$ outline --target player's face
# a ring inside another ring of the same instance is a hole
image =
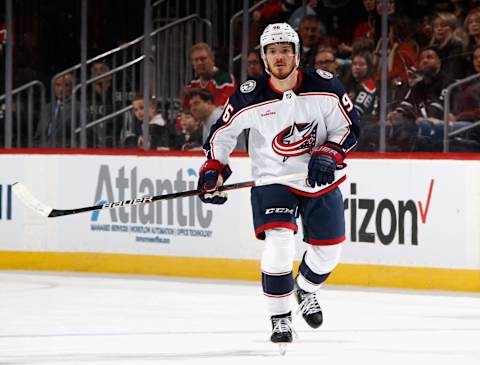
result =
[[[271,75],[281,80],[285,79],[285,78],[291,74],[296,64],[296,59],[294,51],[294,46],[289,43],[277,43],[275,44],[271,44],[266,46],[265,53],[266,61],[268,65],[269,69]]]

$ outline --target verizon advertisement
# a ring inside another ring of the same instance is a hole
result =
[[[0,163],[3,173],[0,182],[0,250],[27,251],[118,253],[147,255],[252,259],[259,259],[263,243],[254,238],[249,188],[229,192],[229,199],[224,206],[205,205],[196,197],[181,198],[149,204],[119,207],[55,218],[46,218],[25,207],[11,192],[11,185],[19,180],[39,199],[55,209],[68,209],[195,189],[199,167],[203,161],[202,157],[155,156],[26,155],[0,155]],[[350,159],[346,181],[341,186],[344,197],[347,240],[344,244],[342,263],[444,268],[480,269],[480,160],[446,160]],[[233,174],[228,183],[250,180],[249,158],[231,158]],[[298,258],[304,247],[301,230],[298,235]]]

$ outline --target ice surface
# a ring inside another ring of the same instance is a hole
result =
[[[294,317],[294,324],[299,336],[288,348],[284,358],[279,355],[277,346],[269,342],[270,327],[260,283],[240,282],[222,282],[154,277],[120,276],[24,272],[0,272],[0,364],[102,365],[109,364],[129,365],[166,364],[211,364],[233,365],[239,363],[252,364],[296,364],[300,365],[345,364],[459,365],[480,364],[480,296],[473,294],[436,293],[405,291],[379,290],[327,286],[322,289],[321,302],[326,320],[319,330],[312,330],[305,324],[300,316]]]

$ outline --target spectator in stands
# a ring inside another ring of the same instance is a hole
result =
[[[260,56],[259,52],[255,50],[250,50],[247,57],[247,78],[250,79],[255,79],[259,77],[263,74],[264,70],[264,66]]]
[[[360,39],[368,39],[372,41],[375,46],[381,37],[381,17],[383,10],[382,0],[362,0],[366,15],[366,19],[358,24],[354,31],[353,36],[352,43]],[[355,53],[351,44],[341,43],[338,48],[338,52],[342,55],[349,55]],[[388,0],[387,11],[389,18],[395,14],[395,0]]]
[[[147,145],[147,149],[152,150],[169,150],[169,131],[167,123],[161,114],[157,112],[156,101],[153,97],[149,101],[148,114],[149,126],[148,124],[150,140]],[[123,132],[124,143],[125,147],[130,148],[135,147],[143,149],[145,146],[145,142],[143,138],[143,122],[145,110],[144,103],[144,98],[143,94],[137,94],[132,101],[133,113],[135,117],[134,120],[134,125]]]
[[[389,102],[393,100],[403,99],[409,88],[409,84],[410,76],[414,70],[418,57],[419,48],[413,38],[415,30],[412,22],[405,17],[395,15],[390,18],[388,37],[387,56],[387,78],[389,83],[388,88],[388,98]],[[379,83],[381,79],[381,40],[380,40],[375,51],[374,63],[376,66],[376,71],[375,80]]]
[[[432,15],[427,14],[422,17],[420,21],[417,25],[415,33],[415,40],[419,48],[422,49],[426,47],[431,43],[433,36],[433,27],[432,23],[433,23]]]
[[[375,81],[374,78],[374,72],[372,54],[368,52],[363,52],[353,56],[351,70],[344,81],[344,85],[347,92],[354,105],[361,122],[365,123],[366,121],[371,122],[376,121],[377,117],[378,99]]]
[[[299,26],[298,33],[301,41],[302,49],[301,56],[301,60],[300,64],[302,69],[314,68],[314,59],[322,37],[321,28],[321,23],[319,19],[315,16],[307,15],[302,20]]]
[[[202,128],[202,144],[206,139],[210,131],[211,126],[221,117],[222,113],[222,109],[218,107],[214,104],[214,100],[212,94],[206,90],[196,89],[192,89],[189,94],[190,102],[191,109],[190,110],[192,115],[200,124]]]
[[[203,133],[201,123],[192,116],[190,110],[186,109],[181,112],[180,119],[180,128],[175,135],[174,138],[172,147],[177,150],[184,150],[201,149],[203,144]]]
[[[258,40],[265,27],[270,23],[281,22],[287,21],[288,18],[298,4],[299,0],[270,0],[253,11],[251,18],[249,37],[249,47],[253,47],[258,44]]]
[[[54,81],[54,91],[55,99],[46,105],[44,109],[38,126],[35,135],[35,145],[42,147],[51,147],[49,148],[61,147],[66,148],[71,146],[71,129],[72,125],[71,114],[71,103],[72,89],[74,82],[74,77],[72,73],[67,73],[58,77]]]
[[[294,10],[297,5],[298,1],[294,0],[270,0],[264,5],[252,13],[252,19],[257,22],[261,21],[266,24],[269,23],[286,21],[288,17]]]
[[[451,8],[450,12],[455,15],[455,16],[457,20],[457,27],[462,27],[465,21],[465,19],[468,13],[468,6],[469,8],[468,0],[449,0],[450,4],[451,4],[450,8]]]
[[[416,149],[418,128],[420,128],[420,135],[428,140],[428,149],[439,150],[443,137],[444,99],[444,90],[452,81],[442,70],[442,62],[439,56],[438,51],[435,47],[428,47],[420,51],[418,71],[420,75],[419,81],[414,84],[408,92],[404,99],[393,112],[388,113],[387,121],[392,125],[391,143],[395,145],[402,151],[411,151]],[[451,121],[454,116],[450,116]]]
[[[199,121],[202,127],[202,141],[206,140],[210,132],[211,126],[222,116],[222,109],[218,107],[214,104],[213,95],[206,90],[198,89],[192,89],[189,94],[191,110],[192,116],[198,121]],[[245,144],[244,135],[242,134],[239,138],[235,150],[245,150]]]
[[[110,91],[111,93],[112,76],[113,75],[109,74],[94,83],[94,90],[95,94],[103,99]],[[94,62],[91,67],[91,76],[92,78],[108,73],[110,70],[109,66],[103,62]]]
[[[376,0],[363,0],[363,6],[365,10],[365,20],[359,23],[356,27],[353,34],[353,41],[360,39],[369,39],[373,42],[375,42],[375,25],[377,21],[378,15],[376,11]],[[351,55],[353,51],[352,49],[352,45],[341,43],[338,48],[340,53],[347,55]]]
[[[193,45],[191,51],[191,60],[195,75],[195,78],[186,86],[185,93],[182,105],[183,108],[189,108],[189,92],[194,88],[198,89],[199,88],[209,91],[213,97],[213,104],[216,106],[223,106],[231,94],[235,91],[236,85],[235,79],[233,75],[231,75],[215,66],[214,57],[213,53],[209,45],[205,43],[198,43]]]
[[[418,48],[413,38],[414,27],[410,20],[404,17],[393,16],[389,24],[388,45],[388,80],[392,82],[400,82],[404,84],[408,83],[409,75],[417,62],[418,54]],[[376,81],[380,80],[380,74],[381,62],[378,62],[378,66],[376,76]],[[379,42],[379,46],[376,50],[376,55],[380,61],[381,42]]]
[[[366,15],[366,20],[358,24],[354,31],[353,38],[366,38],[371,39],[375,42],[375,23],[377,19],[376,0],[362,0]]]
[[[470,3],[470,9],[471,11],[480,10],[480,0],[471,0]]]
[[[104,62],[97,61],[93,63],[90,70],[91,78],[94,78],[106,74],[105,76],[94,82],[92,86],[87,92],[88,116],[88,122],[91,123],[114,112],[114,100],[112,88],[112,74],[108,74],[111,68]],[[91,147],[113,147],[118,140],[121,129],[116,124],[117,119],[111,119],[87,129],[88,133],[88,142]]]
[[[476,46],[480,45],[480,9],[477,9],[470,12],[467,16],[464,23],[464,29],[468,37],[467,45],[466,50],[467,55],[470,60],[472,59],[473,50]]]
[[[298,29],[298,28],[303,17],[308,16],[306,15],[317,17],[317,13],[315,9],[316,9],[318,4],[318,0],[308,0],[305,4],[305,10],[303,6],[303,3],[298,6],[289,17],[288,22],[294,29]],[[326,33],[325,25],[321,24],[321,28],[322,33]]]
[[[315,61],[314,65],[316,69],[320,69],[329,72],[333,75],[337,75],[338,65],[335,52],[332,48],[327,47],[325,48],[320,48],[317,52],[315,56]]]
[[[439,54],[442,64],[442,71],[449,77],[453,79],[462,79],[465,75],[466,66],[465,57],[463,56],[464,50],[462,40],[455,35],[455,33],[457,26],[457,20],[454,14],[446,12],[439,12],[434,15],[433,20],[433,37],[430,44],[438,49]]]
[[[460,97],[455,99],[457,107],[455,111],[455,120],[460,121],[469,121],[473,122],[480,121],[480,78],[477,78],[469,83],[461,89]],[[480,75],[480,44],[474,47],[472,60],[474,74]]]
[[[454,108],[454,115],[455,123],[453,123],[453,129],[469,126],[480,121],[480,77],[473,80],[462,86],[458,92],[459,97],[453,97],[452,107]],[[462,150],[470,152],[480,152],[480,126],[477,126],[468,130],[464,133],[459,134],[455,142],[463,142]],[[478,76],[480,76],[480,45],[476,45],[473,50],[472,64],[474,73]]]

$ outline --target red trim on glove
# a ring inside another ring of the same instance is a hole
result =
[[[336,161],[337,169],[341,169],[345,167],[344,159],[346,158],[346,154],[341,146],[333,142],[327,142],[323,144],[314,148],[313,151],[312,156],[323,154],[332,157]]]
[[[207,171],[210,170],[215,170],[219,172],[220,173],[225,166],[220,161],[211,159],[212,160],[209,160],[205,161],[201,167],[199,174],[201,175]]]

